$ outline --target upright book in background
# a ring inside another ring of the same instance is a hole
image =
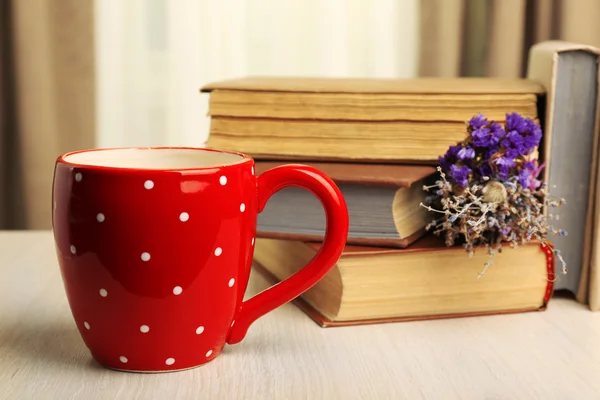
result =
[[[599,222],[598,209],[594,210],[594,204],[597,200],[596,180],[598,137],[598,64],[599,50],[590,46],[560,41],[548,41],[532,46],[529,54],[527,78],[544,85],[547,94],[542,155],[546,163],[545,179],[553,196],[566,198],[567,204],[556,210],[548,209],[548,213],[557,213],[561,217],[553,223],[567,231],[567,236],[551,238],[556,248],[560,249],[568,267],[568,275],[558,275],[556,289],[567,289],[575,293],[581,302],[587,298],[588,279],[598,280],[597,269],[599,255],[592,244],[599,240],[598,235]],[[590,302],[595,309],[598,305],[597,294],[591,293]],[[589,286],[596,287],[597,283]]]
[[[406,247],[423,235],[427,224],[433,219],[432,214],[420,205],[427,193],[422,188],[435,172],[435,168],[430,166],[381,165],[334,163],[310,163],[304,163],[319,169],[333,179],[340,189],[346,201],[349,217],[349,230],[347,243],[351,244],[396,247]],[[289,187],[275,193],[269,200],[264,210],[259,214],[257,224],[257,237],[282,238],[309,241],[322,241],[325,231],[325,214],[321,203],[311,192],[295,187]],[[261,161],[256,161],[256,174],[286,163]]]
[[[251,77],[212,83],[203,87],[201,91],[209,93],[210,134],[207,146],[244,152],[262,160],[303,160],[432,163],[451,146],[465,137],[465,122],[480,111],[500,123],[508,112],[517,112],[528,117],[537,118],[537,98],[544,91],[540,84],[524,79],[465,78],[373,79]]]

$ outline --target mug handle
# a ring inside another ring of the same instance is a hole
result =
[[[292,300],[312,287],[330,271],[338,260],[345,246],[348,232],[348,213],[345,201],[339,189],[331,179],[321,172],[313,167],[297,164],[290,164],[273,168],[257,176],[258,206],[258,213],[262,212],[269,198],[276,192],[286,187],[295,186],[311,191],[321,202],[326,212],[326,229],[323,243],[319,251],[309,263],[291,276],[242,303],[235,318],[235,323],[228,336],[227,343],[232,344],[240,342],[245,336],[250,325],[261,316]]]

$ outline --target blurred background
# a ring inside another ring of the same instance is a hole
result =
[[[199,88],[208,82],[249,75],[360,77],[477,76],[524,77],[528,49],[534,43],[549,39],[562,39],[600,46],[600,0],[188,0],[4,0],[0,2],[0,229],[46,229],[51,227],[51,190],[54,161],[59,154],[78,149],[96,147],[169,145],[202,146],[208,137],[207,96],[199,94]]]

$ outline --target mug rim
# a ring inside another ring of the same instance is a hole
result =
[[[246,154],[235,151],[201,147],[185,146],[126,146],[122,147],[104,147],[76,150],[59,155],[56,162],[75,168],[82,169],[94,169],[108,171],[124,172],[139,171],[152,171],[156,172],[167,171],[191,171],[208,170],[217,168],[231,167],[254,161],[252,157]],[[87,153],[110,151],[116,150],[182,150],[219,153],[240,156],[240,159],[234,162],[221,164],[214,164],[202,166],[175,168],[154,168],[133,167],[115,166],[97,165],[67,161],[67,158],[73,155]]]

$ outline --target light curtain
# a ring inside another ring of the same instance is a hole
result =
[[[4,45],[8,49],[6,58],[0,60],[11,73],[4,75],[3,94],[6,103],[4,132],[0,136],[5,149],[0,154],[0,167],[5,175],[4,184],[0,188],[1,206],[0,229],[11,228],[47,229],[51,227],[51,197],[54,162],[60,153],[94,146],[95,121],[95,81],[94,77],[93,0],[12,0],[3,3],[8,9],[3,21]]]
[[[597,25],[600,20],[600,1],[596,0],[421,0],[420,35],[419,76],[467,76],[520,77],[525,76],[528,51],[532,44],[551,39],[559,39],[588,44],[600,47],[600,30]]]
[[[220,0],[181,1],[153,0],[105,0],[96,2],[97,108],[97,144],[102,147],[119,146],[181,145],[203,146],[208,135],[207,94],[199,94],[199,88],[208,82],[248,75],[394,77],[412,77],[417,75],[419,0]]]

